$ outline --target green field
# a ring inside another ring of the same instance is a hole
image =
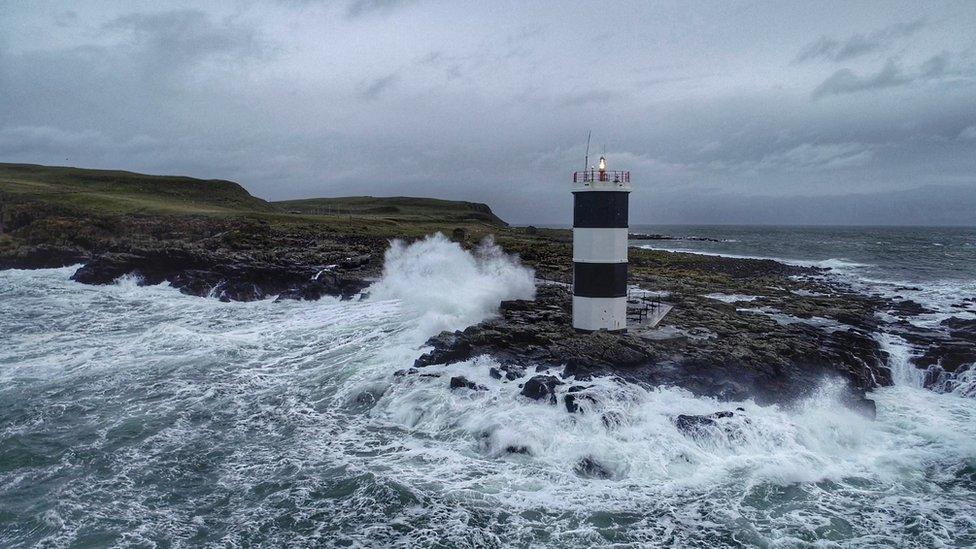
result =
[[[437,231],[448,233],[461,230],[474,239],[492,233],[512,231],[486,204],[413,197],[343,197],[269,202],[253,196],[239,184],[223,180],[206,180],[177,176],[146,175],[130,172],[0,163],[0,203],[3,207],[5,235],[0,238],[0,248],[8,249],[19,244],[51,244],[80,246],[86,249],[103,249],[120,240],[153,240],[161,238],[180,238],[180,232],[189,240],[195,235],[212,233],[228,223],[262,224],[280,232],[330,239],[343,235],[381,237],[417,237]]]
[[[0,164],[0,191],[7,193],[12,201],[26,200],[85,211],[122,214],[131,213],[214,214],[245,211],[262,212],[273,212],[277,209],[267,202],[251,195],[237,183],[221,180],[203,180],[186,177],[146,175],[123,171],[93,170],[64,167],[53,167],[24,164]]]
[[[451,201],[431,198],[358,196],[356,197],[321,198],[274,202],[282,211],[295,214],[307,214],[385,218],[423,222],[435,221],[480,222],[503,226],[507,224],[496,216],[486,204],[460,201]]]

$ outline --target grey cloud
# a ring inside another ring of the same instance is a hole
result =
[[[803,48],[794,60],[794,63],[799,63],[818,58],[825,58],[831,60],[840,46],[840,42],[835,39],[823,36]]]
[[[195,4],[196,9],[132,14],[131,4],[106,0],[41,10],[29,7],[5,10],[0,29],[0,161],[54,163],[237,180],[261,198],[279,199],[348,194],[415,195],[488,202],[507,221],[562,224],[572,217],[567,177],[583,163],[586,129],[592,128],[594,145],[606,143],[611,166],[634,171],[633,218],[636,222],[764,222],[773,216],[763,208],[803,203],[802,194],[886,193],[927,184],[975,185],[976,85],[965,49],[976,16],[936,14],[937,8],[907,4],[888,20],[927,18],[941,23],[918,29],[919,47],[887,66],[882,59],[873,70],[857,68],[827,84],[813,102],[805,79],[819,67],[773,72],[783,46],[744,32],[695,34],[698,23],[738,29],[755,21],[723,18],[678,3],[661,6],[656,14],[630,13],[612,2],[600,6],[586,31],[616,38],[597,43],[581,39],[578,9],[536,9],[520,3],[500,18],[495,7],[481,4],[411,3],[411,32],[399,32],[392,18],[366,16],[394,11],[401,4],[365,3],[350,22],[345,1],[330,9],[302,2]],[[803,8],[825,12],[801,23],[787,9],[771,10],[768,24],[783,28],[782,36],[832,36],[827,10],[806,3]],[[52,13],[76,9],[78,20],[67,30],[56,26]],[[877,93],[864,102],[853,91],[899,85],[899,94]],[[695,206],[720,195],[736,206],[723,213],[721,199],[709,213]],[[23,29],[36,29],[58,39],[26,38]],[[846,39],[823,47],[838,53]],[[645,37],[670,36],[650,46]]]
[[[76,23],[78,19],[77,11],[69,10],[68,11],[60,12],[54,16],[54,22],[57,26],[62,27],[67,27],[72,25]]]
[[[9,155],[19,154],[27,152],[41,152],[61,155],[94,146],[103,146],[106,140],[104,135],[94,130],[86,130],[75,132],[48,126],[16,126],[0,128],[0,154]]]
[[[919,72],[921,78],[936,78],[944,75],[946,72],[949,65],[949,54],[944,52],[927,59],[920,67]]]
[[[346,11],[347,18],[353,19],[380,12],[389,12],[402,6],[413,2],[415,0],[354,0],[348,4]]]
[[[860,91],[893,87],[906,84],[912,80],[905,75],[893,60],[888,60],[882,69],[876,74],[864,77],[858,76],[849,69],[840,69],[830,76],[814,90],[812,97],[815,99],[830,95],[846,94]]]
[[[453,80],[459,78],[463,75],[462,64],[462,60],[454,56],[447,55],[442,51],[433,51],[419,59],[416,63],[417,66],[442,69],[445,77],[449,80]]]
[[[813,98],[817,99],[829,95],[836,95],[867,90],[873,90],[898,86],[911,82],[910,78],[906,77],[898,66],[893,60],[889,59],[881,70],[870,76],[859,76],[849,69],[840,69],[825,80],[813,92]]]
[[[759,167],[769,168],[779,166],[791,168],[835,168],[846,167],[865,163],[872,158],[873,152],[870,147],[860,143],[828,143],[824,144],[810,143],[804,143],[786,150],[769,154],[763,157],[758,164]]]
[[[617,92],[606,90],[590,90],[582,92],[567,95],[560,102],[565,106],[576,107],[590,105],[606,105],[621,95]]]
[[[852,59],[872,52],[885,50],[897,40],[914,34],[926,26],[926,22],[923,18],[912,22],[892,25],[866,35],[862,34],[855,34],[844,40],[823,36],[804,47],[794,59],[795,64],[817,59],[823,59],[828,61],[839,62]]]
[[[867,76],[859,76],[849,69],[841,69],[836,71],[815,89],[812,96],[815,100],[825,96],[843,94],[902,86],[916,81],[942,78],[948,73],[949,61],[949,55],[943,52],[928,59],[919,65],[916,71],[910,74],[905,73],[893,59],[889,59],[877,73]]]
[[[264,55],[269,49],[254,29],[234,24],[228,21],[215,22],[208,14],[198,10],[174,10],[154,13],[135,13],[120,17],[103,25],[104,30],[126,34],[131,37],[131,45],[139,51],[145,64],[154,69],[174,69],[192,65],[199,61],[216,57],[227,59],[241,59]]]
[[[378,98],[389,89],[396,85],[400,78],[399,74],[393,73],[386,76],[374,79],[365,83],[361,86],[360,97],[367,100],[374,100]]]

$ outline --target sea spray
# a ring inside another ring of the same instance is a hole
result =
[[[419,334],[429,336],[444,330],[455,330],[478,322],[497,312],[500,301],[508,299],[531,299],[535,296],[534,274],[532,269],[522,266],[517,257],[504,253],[489,236],[471,254],[439,232],[410,244],[395,239],[386,253],[382,279],[370,287],[369,292],[373,300],[396,299],[409,311],[420,316]]]
[[[912,364],[913,352],[912,346],[903,338],[889,333],[879,333],[875,336],[882,350],[888,354],[887,366],[891,369],[893,384],[919,388],[923,386],[925,372]]]

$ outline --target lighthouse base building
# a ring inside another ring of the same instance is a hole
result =
[[[632,190],[629,171],[606,171],[606,158],[600,157],[599,168],[575,173],[573,179],[574,211],[573,236],[573,327],[580,331],[588,332],[602,329],[615,332],[625,331],[627,327],[627,258],[629,194]]]

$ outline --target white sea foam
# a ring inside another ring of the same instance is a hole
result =
[[[753,295],[735,294],[713,293],[705,294],[704,297],[726,303],[747,302],[755,301],[759,297]]]
[[[900,337],[889,333],[879,333],[876,337],[882,350],[888,353],[889,357],[887,364],[891,371],[893,381],[895,385],[922,388],[924,379],[924,372],[918,368],[912,363],[913,353],[913,348],[907,341]]]
[[[534,271],[519,264],[518,258],[505,254],[489,237],[472,253],[470,253],[439,233],[408,245],[401,241],[393,241],[386,254],[382,279],[369,288],[371,299],[397,299],[408,309],[421,316],[421,331],[428,336],[446,329],[455,329],[476,323],[496,312],[499,302],[506,299],[532,299],[535,293]]]
[[[869,267],[870,265],[841,258],[832,258],[821,260],[810,260],[769,256],[734,254],[679,248],[669,248],[651,245],[642,245],[638,248],[660,251],[731,258],[742,259],[769,260],[790,265],[806,267],[814,267],[825,268],[835,270],[852,270],[865,267]]]

